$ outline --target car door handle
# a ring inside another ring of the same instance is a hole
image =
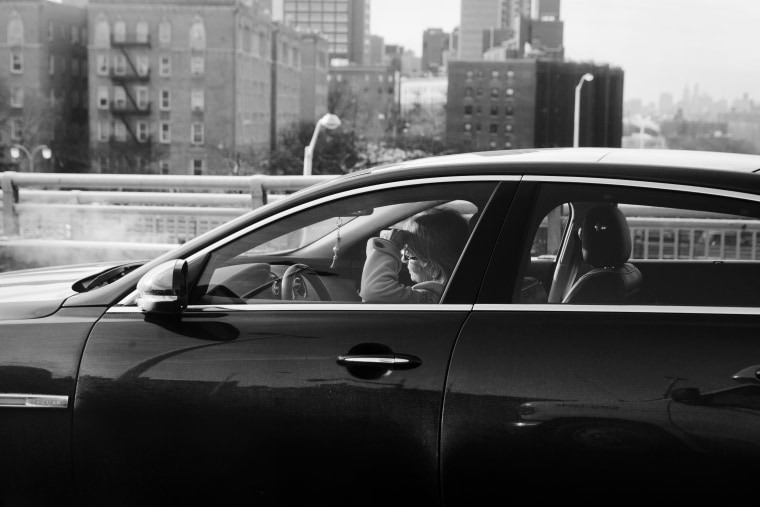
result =
[[[732,379],[740,383],[755,383],[760,382],[760,365],[754,365],[743,369],[732,376]]]
[[[347,355],[338,355],[337,360],[338,364],[348,366],[367,366],[382,367],[391,370],[398,370],[414,368],[422,364],[421,360],[415,356],[404,354],[351,354]]]

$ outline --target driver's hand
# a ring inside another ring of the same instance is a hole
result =
[[[392,228],[390,229],[381,231],[380,236],[382,238],[388,240],[392,242],[398,246],[399,250],[403,248],[406,243],[406,239],[409,232],[401,229]]]

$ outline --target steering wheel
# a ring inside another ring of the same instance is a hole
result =
[[[281,286],[281,300],[296,300],[296,290],[299,283],[303,284],[303,280],[299,281],[299,274],[304,279],[308,280],[315,290],[321,301],[332,301],[329,292],[320,278],[314,270],[309,266],[305,264],[293,264],[287,268],[282,277]]]

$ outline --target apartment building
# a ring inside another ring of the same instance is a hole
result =
[[[37,171],[83,171],[87,166],[88,108],[87,73],[88,66],[86,16],[82,9],[41,0],[31,1],[0,1],[0,94],[8,94],[7,106],[0,105],[0,169],[28,170],[33,167]],[[29,152],[14,160],[10,158],[9,147],[17,144],[23,146]],[[46,161],[37,147],[45,145],[52,150],[52,158]],[[28,160],[29,154],[34,157],[34,164]]]
[[[595,77],[582,88],[579,137],[580,146],[620,147],[622,138],[623,72],[620,68],[592,64],[530,59],[512,59],[501,61],[455,61],[449,63],[446,129],[447,142],[462,151],[475,151],[530,148],[567,147],[573,143],[575,86],[587,71]]]

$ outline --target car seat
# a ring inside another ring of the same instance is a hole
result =
[[[590,209],[586,215],[580,232],[582,252],[584,261],[591,266],[590,270],[574,283],[565,297],[562,303],[583,304],[628,304],[636,302],[642,285],[643,275],[634,265],[628,262],[632,247],[630,231],[625,217],[621,210],[614,205],[605,205]]]

